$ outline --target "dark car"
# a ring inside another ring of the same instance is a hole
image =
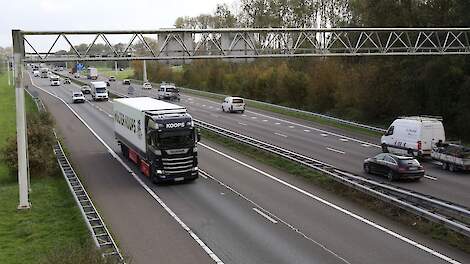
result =
[[[425,172],[423,167],[415,158],[411,157],[404,156],[400,156],[388,153],[381,153],[374,157],[369,158],[365,160],[363,165],[365,173],[383,175],[387,177],[389,181],[401,179],[405,179],[418,180],[424,176]]]
[[[106,85],[109,86],[110,86],[110,82],[108,81],[106,81]]]

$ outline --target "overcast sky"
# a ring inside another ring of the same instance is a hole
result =
[[[217,3],[227,3],[230,7],[235,0],[130,0],[80,0],[76,1],[64,0],[1,0],[2,10],[0,17],[0,47],[11,46],[11,29],[18,29],[31,31],[54,30],[96,30],[153,29],[173,27],[176,18],[182,16],[194,16],[204,13],[212,13],[215,9]]]

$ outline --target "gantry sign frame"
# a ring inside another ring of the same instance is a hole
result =
[[[306,28],[226,28],[224,29],[169,29],[133,31],[45,31],[41,32],[25,31],[18,32],[24,39],[24,46],[29,48],[33,51],[25,55],[25,62],[89,61],[146,60],[205,59],[231,59],[336,56],[384,56],[425,55],[470,55],[470,28],[332,28],[328,29]],[[95,37],[86,51],[79,52],[71,42],[70,36],[89,35]],[[51,36],[56,39],[48,50],[39,51],[36,45],[30,41],[28,36]],[[53,47],[61,37],[69,44],[73,53],[67,56],[51,54]],[[128,35],[130,39],[124,49],[117,51],[109,41],[109,35]],[[103,40],[110,52],[101,56],[90,54],[90,49],[99,39]],[[134,54],[130,51],[136,42],[140,42],[146,54]],[[151,38],[158,43],[157,48],[148,43]]]
[[[12,30],[13,48],[15,68],[17,119],[18,158],[19,164],[18,175],[20,194],[19,208],[29,208],[27,177],[26,129],[24,107],[23,73],[24,63],[56,62],[117,61],[144,60],[170,60],[187,63],[194,59],[226,59],[240,62],[248,59],[263,58],[323,57],[332,56],[415,56],[470,55],[470,28],[225,28],[223,29],[170,29],[148,30],[96,31],[30,31]],[[71,36],[90,35],[94,38],[85,51],[78,51],[75,46],[81,43],[72,43]],[[32,41],[31,36],[51,36],[56,40],[45,50],[40,50],[38,45]],[[109,40],[111,36],[130,36],[128,44],[118,51]],[[62,38],[71,47],[68,55],[53,53],[56,43]],[[91,49],[100,38],[105,43],[110,52],[106,54],[92,54]],[[140,44],[141,51],[132,50],[136,42]],[[25,46],[33,52],[25,52]]]

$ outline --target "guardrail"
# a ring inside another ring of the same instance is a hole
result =
[[[108,229],[78,177],[72,167],[65,154],[55,131],[53,129],[53,133],[56,139],[56,144],[53,148],[53,151],[56,157],[58,164],[77,205],[89,230],[96,247],[102,250],[102,256],[112,258],[119,263],[125,264],[124,259]],[[46,109],[40,98],[27,89],[24,90],[32,97],[39,111],[46,111]]]
[[[125,263],[123,257],[103,220],[94,205],[92,201],[72,167],[65,154],[59,141],[57,139],[57,144],[52,148],[55,154],[62,173],[73,196],[77,204],[89,230],[96,246],[102,251],[102,256],[112,258],[121,263]]]
[[[419,215],[431,221],[442,224],[448,228],[453,230],[465,236],[470,237],[470,209],[460,205],[406,189],[372,180],[338,169],[331,165],[323,162],[288,150],[226,129],[199,120],[195,120],[195,124],[199,127],[220,135],[256,148],[262,149],[268,152],[290,160],[322,173],[341,183],[386,202],[397,206],[414,214]]]
[[[380,133],[385,133],[386,129],[381,128],[368,125],[357,122],[347,120],[331,116],[314,112],[307,111],[289,107],[278,105],[256,100],[250,99],[245,99],[245,101],[260,104],[271,107],[293,112],[309,115],[327,120],[341,124],[347,125],[364,129]],[[195,94],[199,94],[203,96],[208,96],[224,98],[230,95],[227,95],[204,91],[189,88],[181,87],[177,87],[181,90]],[[140,84],[144,83],[141,80],[131,79],[131,81]],[[153,87],[158,87],[159,84],[152,83]]]
[[[262,149],[268,152],[293,161],[319,172],[323,173],[338,182],[379,199],[390,204],[392,204],[409,212],[423,217],[431,221],[442,224],[448,228],[457,232],[465,236],[470,237],[470,209],[460,205],[424,194],[402,188],[385,183],[372,180],[339,169],[329,164],[277,146],[211,124],[200,120],[194,120],[195,125],[220,135],[256,148]],[[121,97],[129,97],[128,95],[109,90],[109,92]]]

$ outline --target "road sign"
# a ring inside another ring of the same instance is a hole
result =
[[[81,63],[77,63],[76,66],[77,71],[82,71],[84,67],[85,66]]]

